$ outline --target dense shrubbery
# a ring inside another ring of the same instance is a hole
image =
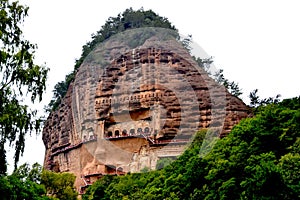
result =
[[[206,131],[199,132],[193,143],[185,153],[169,165],[160,170],[115,177],[107,177],[98,181],[88,189],[82,199],[195,199],[300,199],[300,128],[300,97],[297,98],[289,99],[263,106],[261,106],[255,117],[246,119],[234,127],[229,136],[219,140],[209,154],[202,159],[199,155],[199,151]]]
[[[36,163],[31,167],[27,164],[22,165],[14,171],[11,175],[5,176],[0,176],[0,194],[1,200],[64,200],[73,200],[77,199],[77,193],[74,187],[75,175],[68,173],[56,173],[48,171],[42,170],[42,166]]]

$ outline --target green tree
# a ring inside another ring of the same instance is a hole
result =
[[[165,157],[167,158],[161,158],[157,161],[156,168],[158,170],[163,168],[167,166],[174,161],[174,159],[169,157]]]
[[[240,88],[238,84],[233,81],[230,81],[226,78],[225,77],[223,73],[224,71],[225,70],[221,69],[217,71],[213,76],[216,82],[223,86],[233,95],[237,97],[238,97],[243,94],[241,89]]]
[[[109,199],[109,197],[106,192],[107,187],[111,184],[112,181],[115,176],[109,175],[107,175],[97,181],[91,186],[88,188],[86,192],[82,197],[83,200],[100,199]]]
[[[261,99],[258,95],[258,89],[256,89],[251,92],[250,92],[249,96],[250,100],[250,106],[254,112],[254,113],[259,112],[260,108],[261,107],[265,106],[269,104],[275,104],[280,102],[280,94],[278,94],[274,97],[272,97]]]
[[[297,199],[299,192],[299,172],[297,163],[299,158],[296,150],[297,148],[300,135],[300,122],[299,98],[295,98],[276,103],[270,104],[261,108],[254,118],[250,118],[243,120],[233,128],[230,134],[223,139],[219,140],[210,154],[205,158],[208,164],[207,167],[208,172],[205,177],[207,182],[203,187],[206,199]],[[293,161],[295,164],[291,165]]]
[[[278,167],[279,165],[279,170],[281,174],[283,181],[286,186],[286,190],[284,198],[286,199],[290,198],[291,199],[300,199],[300,152],[299,143],[300,139],[298,137],[298,140],[293,147],[291,152],[282,156],[279,162]]]
[[[205,70],[205,72],[215,80],[219,85],[223,85],[231,94],[237,97],[238,97],[243,94],[241,89],[237,83],[233,81],[229,81],[224,75],[224,70],[222,69],[219,70],[212,75],[211,72],[212,74],[211,64],[213,63],[213,59],[212,57],[208,58],[201,58],[193,56],[193,58],[201,68]],[[188,38],[183,40],[182,42],[184,47],[190,52],[191,50],[190,44],[191,40],[191,36],[190,34]],[[251,93],[249,97],[250,97],[252,103],[252,99],[254,100],[251,95],[254,95]]]
[[[252,155],[246,160],[247,165],[244,169],[245,177],[240,184],[242,192],[240,195],[242,198],[261,199],[279,199],[284,196],[280,196],[285,192],[280,193],[284,187],[279,170],[276,164],[277,163],[276,158],[273,152],[263,153],[259,155]],[[274,190],[279,192],[274,193]]]
[[[28,40],[23,39],[21,27],[20,26],[28,13],[28,7],[22,6],[16,1],[0,0],[0,84],[0,160],[0,174],[5,174],[6,170],[6,161],[4,144],[8,142],[10,145],[14,144],[15,149],[14,164],[16,168],[20,155],[23,153],[25,144],[25,134],[34,131],[39,131],[41,122],[41,120],[36,118],[37,111],[28,109],[28,106],[23,103],[24,99],[21,98],[25,95],[29,95],[33,103],[36,99],[42,101],[42,95],[46,87],[45,83],[46,81],[48,69],[43,66],[34,65],[34,56],[36,45],[31,44]]]
[[[46,196],[46,190],[44,186],[39,183],[39,178],[41,174],[41,169],[42,169],[41,165],[35,163],[31,168],[28,164],[24,164],[17,168],[12,175],[6,176],[0,176],[0,195],[2,200],[9,200],[13,199],[18,200],[47,200],[52,199]]]
[[[192,39],[192,35],[188,35],[188,36],[182,39],[181,42],[184,48],[190,53],[191,53],[192,47],[191,48]]]
[[[75,178],[76,178],[74,174],[68,173],[57,173],[45,170],[44,170],[41,175],[41,182],[45,187],[48,195],[52,197],[57,198],[60,200],[76,200],[78,195],[74,187]]]

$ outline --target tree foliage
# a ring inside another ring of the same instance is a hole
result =
[[[255,108],[262,106],[263,106],[274,103],[277,103],[281,100],[279,99],[281,95],[279,95],[279,94],[274,97],[271,97],[262,99],[258,96],[257,92],[258,94],[258,89],[256,89],[251,92],[250,92],[249,96],[250,100],[250,107]]]
[[[52,197],[56,198],[60,200],[76,200],[78,195],[74,187],[75,178],[76,178],[74,174],[68,173],[57,173],[45,170],[41,173],[41,182],[45,187],[48,195]]]
[[[299,105],[299,98],[294,98],[275,104],[270,104],[261,108],[254,118],[249,118],[244,120],[234,128],[228,136],[220,141],[206,159],[208,164],[209,174],[205,177],[208,181],[205,186],[206,190],[205,196],[208,199],[299,199],[299,191],[292,190],[299,182],[299,169],[291,170],[288,165],[282,164],[288,162],[283,158],[293,155],[297,161],[297,156],[291,151],[299,139],[300,135],[300,128],[299,123],[300,117],[300,113],[299,109],[295,109],[288,105]],[[294,184],[288,186],[284,174],[295,173],[295,176],[289,176],[289,182]],[[283,166],[289,169],[287,173]],[[219,191],[218,193],[213,191]]]
[[[0,194],[2,200],[9,200],[13,199],[18,200],[48,200],[52,199],[46,196],[46,190],[44,186],[40,184],[40,181],[42,168],[39,164],[35,163],[31,168],[28,164],[22,164],[19,168],[15,170],[13,174],[8,176],[0,176]]]
[[[38,131],[40,128],[41,119],[36,119],[36,111],[28,109],[28,106],[23,103],[22,97],[29,96],[33,103],[36,99],[40,101],[42,100],[42,95],[46,87],[45,83],[46,81],[48,69],[43,66],[41,66],[34,64],[34,55],[36,46],[23,38],[22,34],[21,25],[28,12],[28,7],[22,6],[18,2],[5,0],[1,0],[0,9],[0,154],[1,152],[0,159],[0,174],[4,174],[6,171],[6,161],[4,144],[8,142],[10,145],[14,144],[15,148],[15,169],[20,156],[23,153],[25,144],[25,134],[32,131]]]
[[[17,168],[11,175],[5,176],[0,176],[0,194],[2,200],[12,200],[10,199],[19,200],[73,200],[77,199],[77,193],[74,188],[75,175],[68,173],[56,173],[47,171],[43,171],[42,166],[36,163],[31,166],[24,164]]]
[[[224,86],[231,94],[237,97],[238,97],[243,94],[241,89],[240,88],[238,84],[233,81],[230,81],[226,78],[225,77],[223,72],[225,71],[223,69],[219,69],[213,76],[213,77],[217,83]]]

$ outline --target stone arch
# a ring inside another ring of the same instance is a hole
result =
[[[135,135],[135,129],[134,128],[130,129],[129,135],[130,134],[131,135]]]
[[[138,134],[142,133],[142,128],[138,128],[137,131]]]
[[[120,132],[117,128],[114,132],[114,136],[117,137],[121,136],[120,135]]]
[[[126,136],[127,135],[127,131],[128,130],[124,129],[122,131],[122,136]]]
[[[149,134],[150,132],[150,128],[148,126],[144,128],[144,133],[145,133]]]
[[[108,137],[112,137],[113,135],[112,131],[108,131],[107,136]]]

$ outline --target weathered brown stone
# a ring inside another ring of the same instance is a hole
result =
[[[196,131],[202,128],[212,128],[222,137],[228,133],[236,123],[250,114],[248,107],[239,99],[228,93],[225,89],[214,82],[203,69],[199,68],[186,50],[175,39],[165,40],[160,40],[155,37],[150,37],[141,45],[133,49],[123,40],[113,40],[98,46],[82,65],[77,72],[75,80],[70,86],[57,111],[50,113],[43,130],[43,140],[46,148],[44,168],[58,172],[67,171],[74,173],[77,177],[75,185],[79,189],[87,184],[86,180],[92,181],[104,174],[126,171],[136,172],[146,167],[154,170],[158,158],[169,156],[177,156],[184,151],[187,143]],[[137,134],[140,127],[145,134]]]

